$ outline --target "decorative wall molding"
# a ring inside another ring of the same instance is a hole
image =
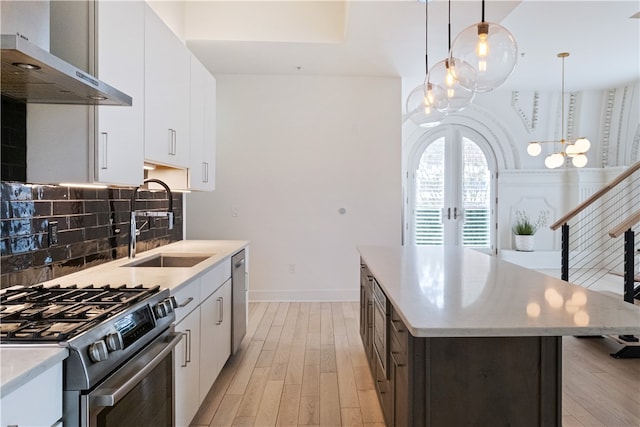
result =
[[[616,140],[617,154],[617,165],[623,165],[628,163],[624,158],[625,151],[622,139],[624,119],[627,103],[627,96],[629,91],[629,87],[625,85],[622,95],[622,100],[620,106],[620,112],[618,116],[618,128]]]
[[[640,152],[640,123],[636,128],[636,129],[632,143],[631,150],[631,155],[632,163],[637,162],[635,161],[640,161],[639,150]]]
[[[512,94],[511,106],[518,114],[522,120],[525,128],[530,134],[537,126],[539,110],[539,103],[540,95],[538,91],[534,91],[533,95],[531,112],[530,117],[520,103],[520,91],[513,91]]]
[[[416,155],[424,141],[432,137],[434,131],[439,131],[442,125],[455,125],[464,126],[478,133],[485,139],[495,155],[497,170],[521,168],[517,149],[514,143],[514,137],[490,112],[479,106],[473,104],[458,113],[450,114],[442,120],[441,125],[434,128],[428,129],[413,126],[414,130],[403,137],[405,154],[403,160],[406,167]],[[407,126],[413,124],[406,122]]]
[[[610,136],[611,128],[611,123],[613,116],[613,112],[616,89],[611,89],[606,92],[605,108],[602,126],[603,130],[601,140],[602,166],[606,167],[610,166],[609,161]]]
[[[567,114],[567,120],[566,127],[567,125],[566,139],[574,139],[574,126],[576,115],[576,109],[578,98],[578,93],[573,92],[569,94],[569,98]],[[561,134],[560,139],[565,138],[565,136]]]

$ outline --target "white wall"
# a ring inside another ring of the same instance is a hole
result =
[[[358,298],[359,259],[356,246],[362,244],[399,244],[401,240],[401,87],[399,78],[296,76],[216,75],[218,92],[216,190],[212,193],[191,193],[186,196],[187,239],[246,239],[251,241],[250,300],[333,300]],[[341,208],[347,209],[345,214],[338,213]]]

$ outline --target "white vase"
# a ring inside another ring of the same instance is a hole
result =
[[[515,245],[517,251],[521,251],[532,252],[534,249],[535,239],[535,235],[515,235]]]

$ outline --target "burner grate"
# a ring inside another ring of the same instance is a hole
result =
[[[148,288],[142,286],[130,287],[124,285],[116,287],[109,286],[95,287],[91,285],[83,287],[73,286],[69,287],[36,285],[31,287],[4,289],[0,295],[0,342],[25,341],[63,341],[81,333],[102,321],[109,318],[159,291],[159,286]]]

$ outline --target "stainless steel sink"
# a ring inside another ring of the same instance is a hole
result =
[[[174,254],[159,254],[136,261],[124,265],[124,267],[163,267],[161,268],[170,267],[192,267],[199,263],[204,261],[216,254],[184,254],[176,253]]]

